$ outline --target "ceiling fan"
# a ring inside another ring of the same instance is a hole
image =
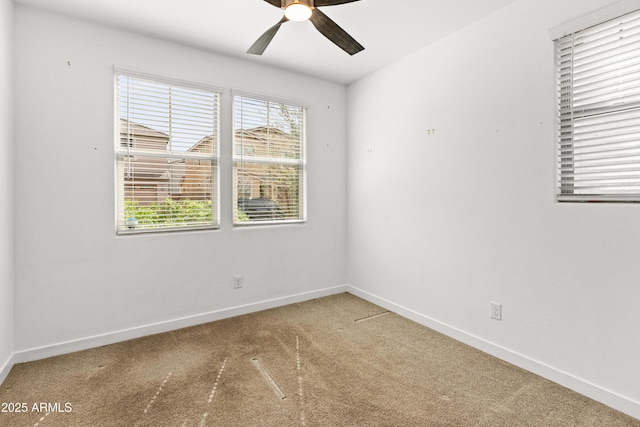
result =
[[[257,39],[247,52],[250,54],[261,55],[269,44],[279,29],[282,24],[288,21],[299,21],[310,20],[317,30],[327,38],[350,55],[354,55],[365,48],[338,25],[316,7],[330,6],[354,2],[360,0],[263,0],[275,6],[284,9],[284,16],[280,21],[270,28]]]

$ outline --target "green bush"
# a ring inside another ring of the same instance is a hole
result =
[[[242,209],[238,208],[237,211],[237,221],[240,222],[248,222],[250,219],[247,213],[245,213]]]
[[[158,202],[147,205],[140,204],[138,200],[125,200],[124,219],[133,218],[137,219],[137,228],[143,228],[170,227],[175,226],[200,225],[206,225],[212,223],[212,205],[210,200],[175,200],[167,199],[162,202]]]

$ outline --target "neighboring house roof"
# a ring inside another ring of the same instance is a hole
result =
[[[293,142],[298,141],[292,135],[274,127],[262,126],[249,129],[239,129],[235,131],[235,137],[251,139],[257,142],[262,142],[266,143],[270,141],[288,141]],[[213,135],[208,135],[192,146],[188,151],[193,152],[211,152],[213,141]]]
[[[190,152],[194,152],[211,153],[213,146],[213,135],[210,135],[203,138],[187,150]]]
[[[128,134],[138,138],[148,138],[164,140],[168,143],[170,136],[162,132],[156,130],[144,125],[129,121],[123,118],[120,118],[120,135],[126,135]]]
[[[235,137],[246,137],[265,142],[269,139],[288,139],[293,141],[296,139],[292,135],[281,130],[279,128],[267,126],[260,126],[255,128],[247,129],[239,129],[235,131]]]

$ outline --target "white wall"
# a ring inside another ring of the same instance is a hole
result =
[[[554,201],[555,159],[555,90],[553,48],[548,29],[612,2],[604,0],[568,0],[556,1],[522,0],[348,87],[348,278],[356,293],[382,303],[471,344],[533,370],[640,418],[640,267],[640,205],[584,204],[559,204]],[[503,322],[489,319],[489,301],[503,304]]]
[[[11,0],[0,0],[0,149],[0,383],[8,371],[10,359],[13,353],[13,330],[14,326],[13,311],[13,187],[13,40],[13,4]]]
[[[78,347],[152,331],[146,328],[119,336],[117,332],[270,300],[272,305],[343,289],[346,282],[346,159],[346,87],[340,85],[149,38],[26,7],[16,5],[16,277],[15,312],[16,355],[41,347],[55,349],[36,354],[41,356],[71,349],[63,343],[84,340]],[[116,237],[114,231],[114,203],[113,64],[188,80],[212,84],[223,88],[222,145],[222,228],[216,231]],[[234,230],[231,224],[231,88],[297,100],[308,104],[308,222],[304,225],[256,228]],[[232,286],[232,275],[244,276],[244,288],[236,291]],[[185,320],[188,324],[215,316]],[[257,304],[246,310],[269,306]],[[178,322],[160,328],[184,325]],[[91,336],[108,335],[93,341]]]

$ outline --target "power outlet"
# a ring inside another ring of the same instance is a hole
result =
[[[493,302],[491,302],[490,305],[490,314],[491,318],[498,320],[502,320],[502,309],[501,304]]]
[[[234,289],[238,289],[243,287],[243,281],[242,276],[234,276],[233,279],[233,283]]]

